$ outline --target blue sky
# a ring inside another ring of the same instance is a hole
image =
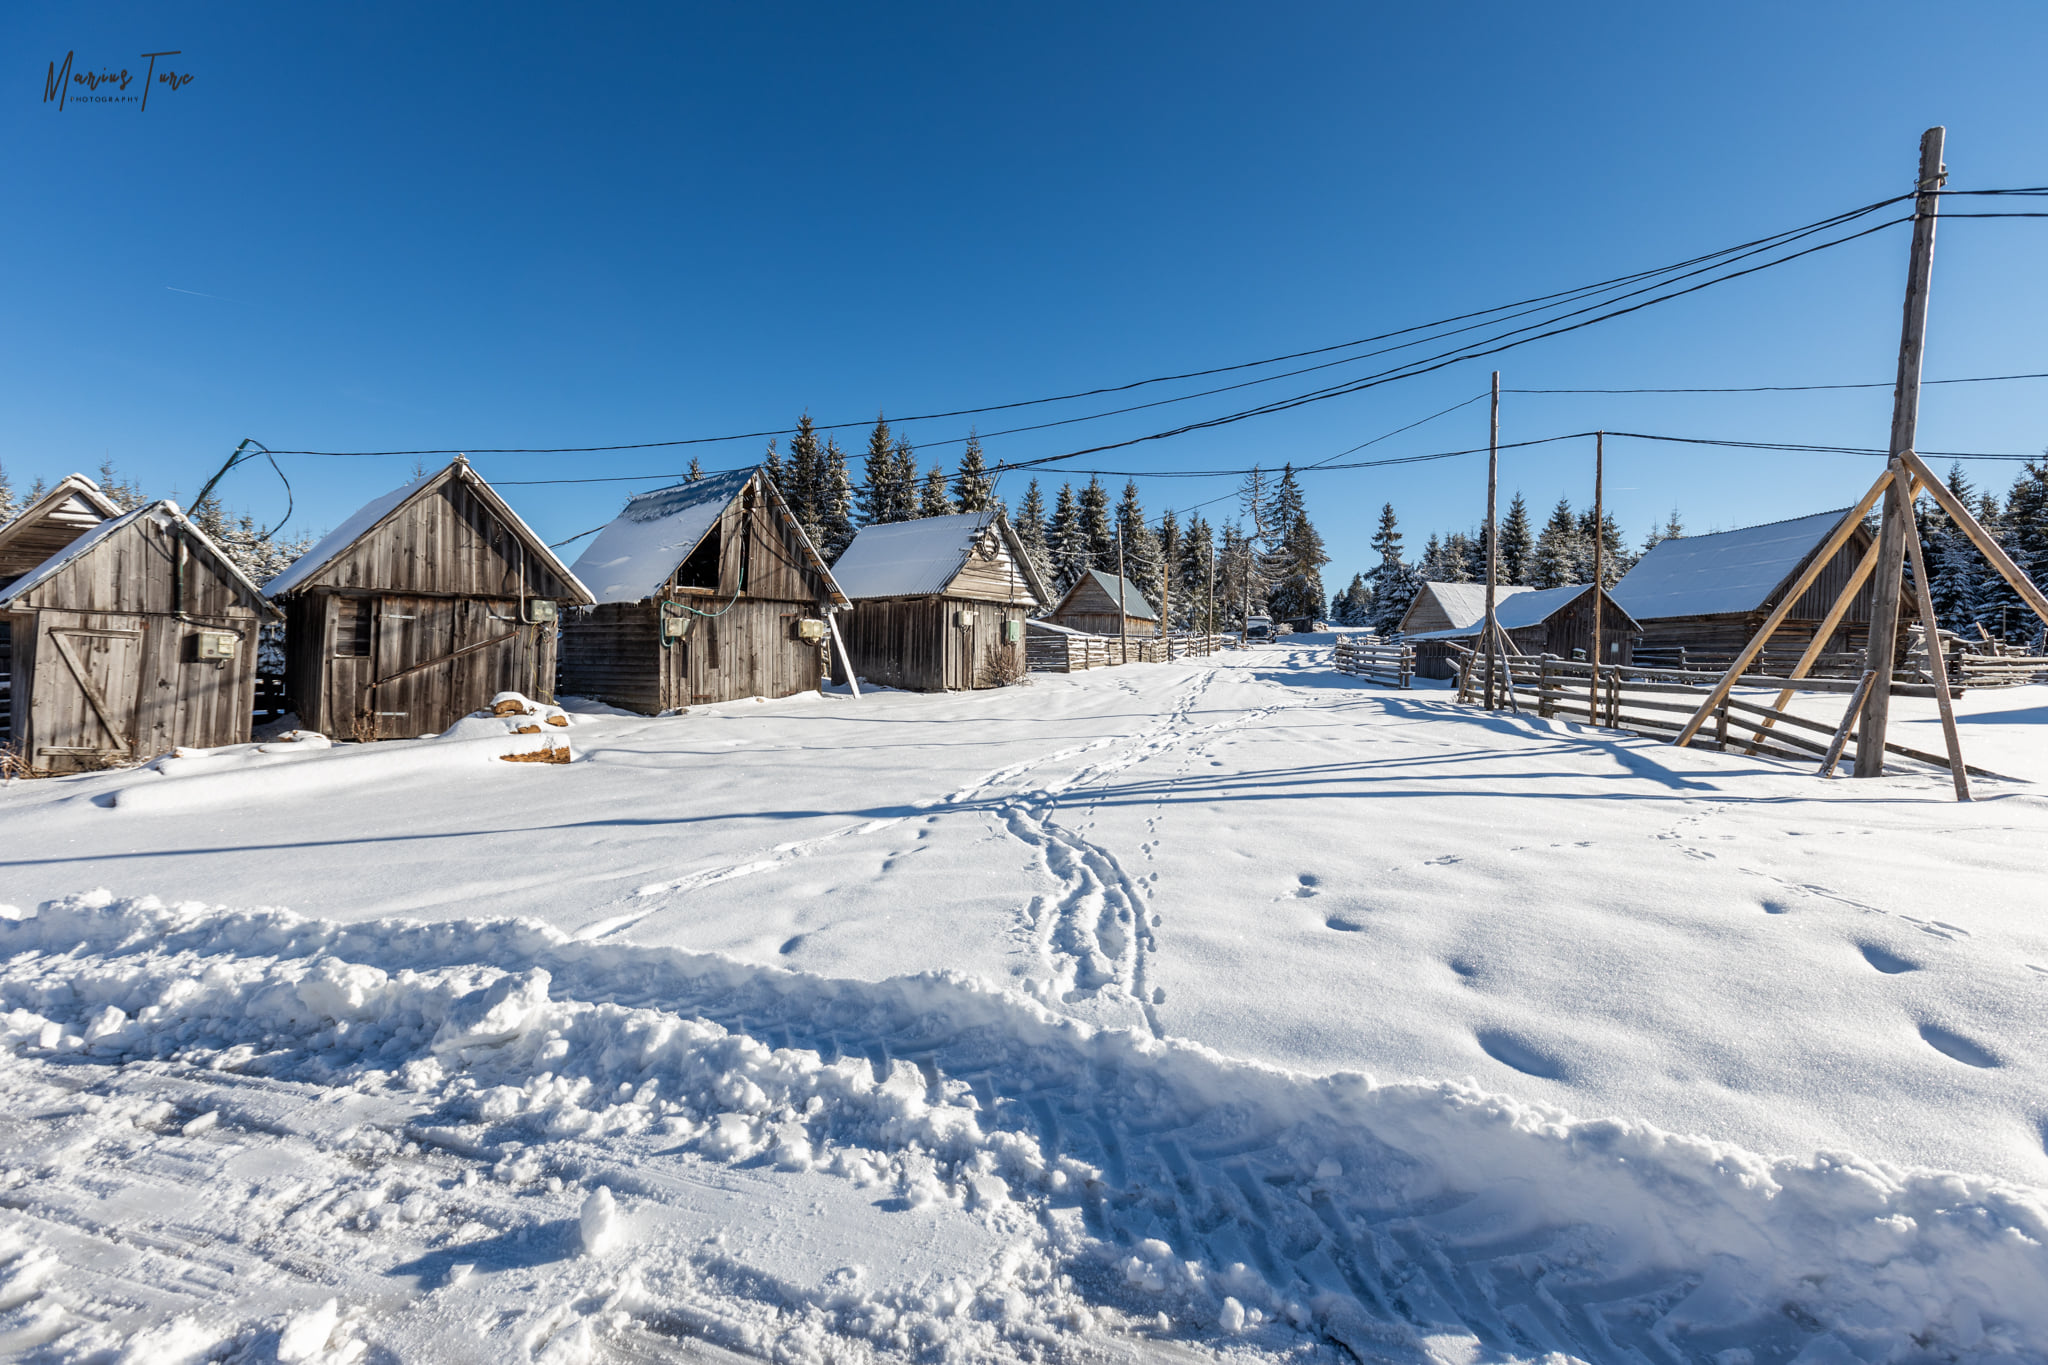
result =
[[[0,224],[0,462],[19,485],[111,459],[154,492],[191,494],[243,436],[280,448],[530,447],[648,441],[830,421],[1003,403],[1314,347],[1686,258],[1907,190],[1922,128],[1945,123],[1954,187],[2048,184],[2047,9],[2038,4],[1568,7],[1328,5],[491,7],[152,5],[10,6],[0,115],[13,211]],[[1806,261],[1499,358],[1510,389],[1887,381],[1894,366],[1907,239],[1902,227]],[[2048,371],[2048,220],[1954,222],[1940,233],[1928,376]],[[1867,458],[1731,452],[1611,441],[1608,498],[1633,540],[1675,505],[1697,531],[1844,504],[1875,472]],[[1869,446],[1886,440],[1889,393],[1508,398],[1504,441],[1593,428]],[[1483,390],[1485,361],[1297,410],[1074,463],[1157,473],[1318,460]],[[1484,457],[1313,476],[1309,507],[1332,548],[1331,587],[1366,565],[1373,515],[1391,499],[1411,536],[1476,524],[1483,507]],[[690,453],[475,457],[549,540],[595,526]],[[2048,444],[2048,381],[1930,389],[1921,426],[1925,448],[2035,453]],[[286,457],[302,531],[321,531],[408,474],[409,459]],[[47,63],[142,68],[141,53],[174,49],[192,83],[136,106],[44,104]],[[1231,395],[987,443],[991,459],[1032,459],[1240,406]],[[1591,495],[1590,442],[1509,453],[1502,480],[1538,508]],[[1484,443],[1483,404],[1373,448],[1394,456]],[[227,504],[269,520],[285,505],[274,475],[253,465],[229,477]],[[1230,481],[1144,478],[1152,511],[1227,494]],[[954,459],[969,418],[909,427],[926,458]],[[761,441],[699,450],[710,469],[751,461]],[[648,481],[544,486],[512,481],[613,475]]]

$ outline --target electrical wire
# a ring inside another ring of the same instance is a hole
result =
[[[1895,380],[1881,382],[1793,385],[1773,385],[1726,387],[1552,388],[1503,388],[1503,394],[1532,395],[1600,395],[1789,392],[1896,388]],[[2048,371],[2016,374],[1957,378],[1921,381],[1923,387],[1938,384],[1969,384],[2034,379],[2048,379]]]

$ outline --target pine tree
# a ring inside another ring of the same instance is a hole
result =
[[[1178,590],[1184,590],[1189,608],[1187,618],[1202,633],[1216,633],[1220,628],[1220,615],[1210,614],[1210,589],[1215,569],[1213,558],[1215,540],[1212,526],[1197,514],[1191,514],[1188,524],[1180,538]]]
[[[698,458],[693,456],[686,471],[686,480],[690,482],[700,481],[705,477],[705,473]]]
[[[1266,603],[1259,590],[1255,568],[1255,548],[1249,536],[1237,524],[1223,526],[1217,556],[1217,605],[1222,630],[1242,630],[1248,616],[1263,613]]]
[[[1956,522],[1936,502],[1918,519],[1922,553],[1930,575],[1929,587],[1938,626],[1964,636],[1973,635],[1986,587],[1980,572],[1983,560]],[[1956,498],[1967,507],[1977,495],[1956,461],[1945,482]]]
[[[987,473],[983,451],[976,434],[971,428],[955,480],[955,494],[959,511],[978,512],[986,509],[990,504],[992,493],[992,482]]]
[[[1542,589],[1564,586],[1577,581],[1578,567],[1581,557],[1579,523],[1567,499],[1561,498],[1542,532],[1537,537],[1529,568],[1527,585]]]
[[[1380,555],[1379,562],[1366,575],[1373,593],[1373,606],[1370,624],[1380,634],[1391,634],[1397,630],[1422,581],[1402,557],[1403,539],[1391,502],[1384,504],[1370,547]]]
[[[1048,531],[1049,550],[1056,591],[1063,595],[1093,566],[1093,552],[1081,509],[1071,484],[1062,484]]]
[[[118,473],[109,457],[100,466],[97,480],[100,490],[107,498],[124,512],[139,506],[146,500],[140,484],[124,480]]]
[[[823,454],[824,473],[822,498],[819,514],[819,537],[813,544],[829,565],[837,560],[857,534],[855,514],[856,496],[845,454],[836,444],[836,439],[828,437]]]
[[[884,524],[902,519],[897,515],[898,499],[896,492],[897,470],[891,433],[884,416],[878,414],[877,423],[870,436],[864,462],[864,476],[859,495],[859,516],[863,525]]]
[[[1518,490],[1513,497],[1501,526],[1500,554],[1497,569],[1499,583],[1526,586],[1530,581],[1533,535],[1526,504]]]
[[[4,525],[21,511],[21,504],[16,500],[11,483],[6,473],[4,465],[0,465],[0,527]]]
[[[796,509],[794,490],[775,438],[770,438],[761,463],[768,479],[794,513]]]
[[[1489,538],[1488,528],[1483,525],[1473,532],[1460,536],[1464,546],[1464,581],[1482,583],[1486,580]]]
[[[1276,618],[1291,620],[1311,619],[1323,615],[1324,589],[1320,569],[1330,561],[1323,542],[1310,520],[1297,488],[1291,501],[1283,495],[1294,484],[1291,468],[1284,473],[1281,487],[1283,496],[1276,497],[1276,514],[1288,517],[1282,530],[1277,568],[1269,598],[1269,607]]]
[[[920,497],[919,476],[914,448],[906,437],[898,436],[892,454],[892,474],[891,489],[893,513],[891,521],[915,520]]]
[[[2048,583],[2048,460],[2026,463],[2008,493],[2002,513],[1987,528],[2010,559],[2037,585]],[[2002,577],[1984,566],[1977,614],[1991,632],[2011,642],[2032,641],[2035,651],[2048,647],[2048,629]]]
[[[1160,600],[1163,577],[1163,561],[1158,540],[1148,524],[1135,481],[1128,481],[1115,510],[1115,529],[1121,537],[1123,560],[1120,570],[1155,607]]]
[[[1646,537],[1643,543],[1641,555],[1645,555],[1663,540],[1682,538],[1685,533],[1678,509],[1674,506],[1663,526],[1654,528]]]
[[[1334,598],[1331,607],[1331,616],[1334,624],[1356,627],[1369,626],[1371,622],[1373,595],[1363,573],[1355,573],[1348,587]]]
[[[827,462],[810,415],[806,410],[801,414],[790,444],[785,481],[778,484],[793,513],[815,544],[822,539],[825,504],[829,496]]]
[[[1034,478],[1030,482],[1012,517],[1012,526],[1027,558],[1040,577],[1049,585],[1054,581],[1046,532],[1046,510],[1038,481]]]
[[[919,518],[948,515],[956,510],[948,492],[948,477],[942,466],[935,463],[926,474],[922,487],[916,514]]]
[[[1601,571],[1603,586],[1611,588],[1634,560],[1625,547],[1617,521],[1611,513],[1603,513],[1601,541]],[[1592,513],[1589,509],[1578,517],[1577,538],[1577,560],[1569,582],[1582,584],[1592,582],[1595,533]]]
[[[1169,630],[1181,629],[1188,616],[1185,586],[1181,576],[1179,555],[1182,531],[1175,513],[1169,510],[1162,514],[1157,538],[1160,558],[1160,602],[1163,628]]]
[[[1093,476],[1078,497],[1082,529],[1086,539],[1090,564],[1101,571],[1113,574],[1119,571],[1115,533],[1111,520],[1109,502],[1106,491],[1098,476]]]

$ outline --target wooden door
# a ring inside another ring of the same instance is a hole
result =
[[[363,709],[374,717],[376,738],[401,738],[440,732],[467,714],[484,706],[497,691],[524,689],[522,644],[530,630],[519,621],[515,601],[387,596],[377,598],[373,653],[375,682],[370,685]]]
[[[34,765],[59,772],[95,767],[103,758],[128,758],[135,754],[136,706],[145,622],[142,618],[94,615],[90,621],[71,613],[45,612],[40,615],[34,681],[26,709],[31,709],[28,728],[35,746]]]

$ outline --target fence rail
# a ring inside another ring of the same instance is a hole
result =
[[[1335,666],[1339,671],[1363,677],[1369,680],[1404,689],[1410,687],[1415,671],[1415,648],[1413,644],[1340,638],[1333,648]]]
[[[290,711],[283,677],[272,675],[258,674],[255,679],[253,717],[254,723],[260,725],[279,719]]]
[[[1129,663],[1154,663],[1209,655],[1225,648],[1235,647],[1236,640],[1218,634],[1133,637],[1126,643],[1121,637],[1062,631],[1032,630],[1027,625],[1026,646],[1027,669],[1033,672],[1077,672]]]

